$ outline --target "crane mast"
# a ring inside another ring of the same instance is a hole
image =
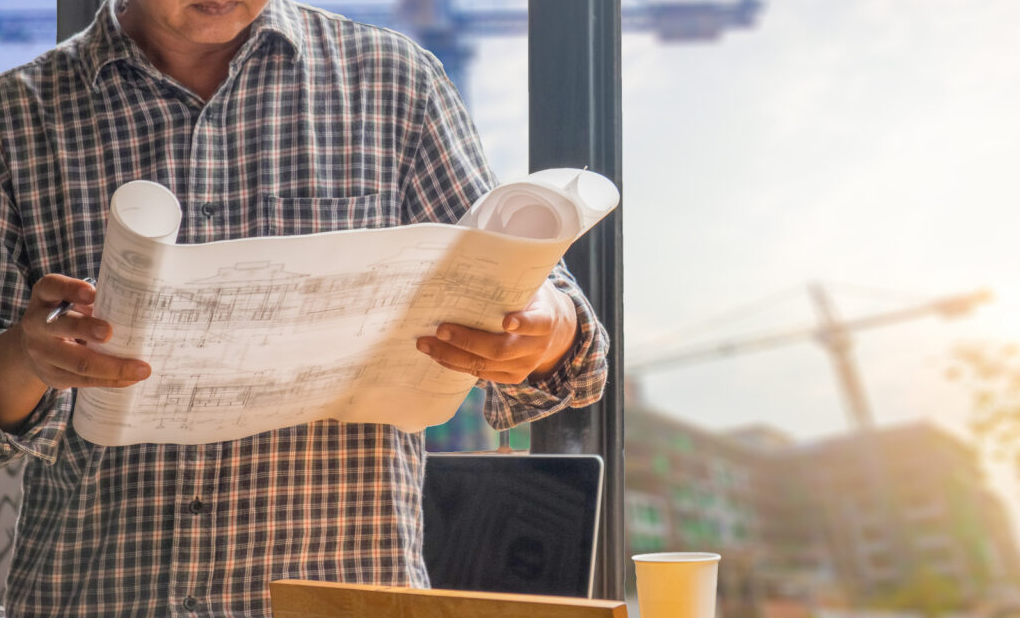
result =
[[[834,305],[823,286],[817,283],[811,283],[808,289],[814,304],[820,323],[817,333],[817,340],[825,347],[832,361],[841,390],[853,430],[871,429],[874,424],[872,415],[852,351],[853,344],[851,334],[846,323],[838,318]]]

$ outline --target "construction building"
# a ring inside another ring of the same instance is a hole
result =
[[[626,495],[629,554],[669,550],[714,551],[724,555],[720,567],[720,613],[726,617],[777,616],[769,608],[799,606],[806,612],[819,607],[901,607],[921,581],[938,582],[964,605],[986,600],[991,593],[1020,587],[1020,555],[1003,504],[988,490],[976,450],[946,431],[927,423],[868,430],[809,444],[798,444],[774,429],[758,427],[722,434],[716,434],[637,405],[627,404]]]

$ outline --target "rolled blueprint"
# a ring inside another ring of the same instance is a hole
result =
[[[533,173],[524,180],[501,185],[479,198],[457,225],[529,239],[572,242],[599,221],[619,203],[619,194],[614,184],[603,176],[589,171],[565,168],[556,168]]]
[[[433,334],[440,323],[449,322],[499,332],[505,313],[525,308],[570,244],[616,207],[620,196],[610,180],[588,171],[559,169],[535,173],[523,180],[498,186],[477,201],[457,225],[429,223],[390,228],[345,230],[298,236],[258,237],[199,244],[175,244],[182,211],[172,192],[154,182],[136,181],[123,185],[113,195],[93,314],[112,324],[113,336],[98,349],[114,356],[143,359],[154,368],[150,378],[127,388],[80,389],[73,417],[74,428],[87,440],[107,446],[146,442],[194,444],[222,441],[327,418],[348,422],[391,424],[407,432],[448,421],[476,380],[473,376],[443,368],[415,348],[417,337]]]

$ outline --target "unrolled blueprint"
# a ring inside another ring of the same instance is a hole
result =
[[[98,348],[107,354],[146,360],[154,370],[148,379],[126,388],[88,388],[79,390],[73,417],[74,428],[88,441],[111,446],[147,442],[194,444],[233,439],[330,417],[347,422],[390,424],[409,432],[448,421],[477,379],[442,367],[416,349],[416,338],[431,334],[445,321],[500,333],[504,314],[525,307],[568,247],[617,205],[620,196],[610,181],[589,171],[558,169],[532,174],[523,181],[501,185],[478,200],[458,225],[428,223],[382,229],[349,230],[300,236],[250,238],[193,245],[174,245],[181,217],[179,202],[165,187],[138,180],[124,185],[113,195],[93,315],[112,323],[113,338]]]

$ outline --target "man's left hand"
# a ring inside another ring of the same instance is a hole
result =
[[[547,279],[525,310],[507,314],[502,322],[504,333],[491,333],[454,324],[444,323],[439,326],[435,336],[420,337],[417,342],[418,349],[428,355],[442,366],[497,383],[517,384],[532,376],[540,378],[549,376],[572,348],[577,336],[577,320],[575,306],[569,296],[555,288]]]

